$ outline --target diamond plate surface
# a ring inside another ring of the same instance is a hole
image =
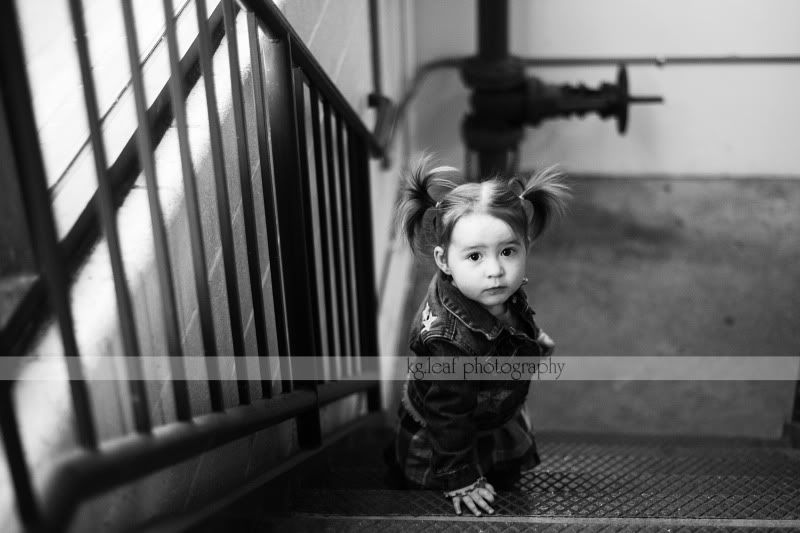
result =
[[[500,493],[494,504],[495,514],[489,519],[454,518],[452,505],[436,491],[397,490],[388,483],[382,450],[392,439],[391,429],[368,427],[356,432],[274,482],[217,514],[202,531],[282,531],[421,531],[436,532],[477,531],[592,532],[663,531],[676,532],[747,531],[751,529],[700,525],[685,526],[685,520],[774,520],[765,526],[780,525],[775,531],[794,531],[800,517],[800,451],[768,443],[682,438],[540,435],[537,439],[543,462],[535,469],[524,473],[514,490]],[[648,525],[646,520],[657,520],[659,525]],[[535,516],[535,523],[524,520]]]
[[[543,435],[538,438],[542,464],[531,472],[525,472],[516,490],[500,494],[494,506],[497,515],[554,517],[748,519],[800,520],[800,450],[732,441],[727,447],[724,440],[685,439],[642,437],[600,437],[588,442],[586,436],[560,435]],[[391,432],[375,430],[350,436],[318,461],[308,474],[297,478],[290,510],[294,512],[350,516],[405,515],[411,516],[452,515],[451,505],[435,492],[391,490],[387,485],[381,450],[391,439]]]
[[[672,527],[633,525],[567,524],[466,520],[433,521],[411,520],[397,521],[355,518],[346,520],[315,517],[284,517],[263,523],[264,528],[273,531],[312,532],[335,532],[358,533],[364,532],[397,533],[417,532],[422,533],[517,533],[529,532],[534,533],[666,533],[720,533],[779,532],[786,533],[788,529],[780,528],[689,527],[683,526]]]

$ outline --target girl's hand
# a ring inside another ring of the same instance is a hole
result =
[[[492,485],[484,480],[480,480],[475,487],[466,493],[452,496],[452,500],[456,514],[461,516],[462,512],[462,502],[476,516],[481,516],[481,509],[490,515],[495,512],[489,504],[493,502],[496,492]]]
[[[542,357],[550,357],[554,351],[555,344],[551,337],[546,333],[542,330],[540,330],[540,333],[537,339],[544,352]]]

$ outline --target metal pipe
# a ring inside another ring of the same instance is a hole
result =
[[[253,190],[254,186],[251,176],[250,160],[244,111],[244,104],[238,50],[238,43],[235,17],[237,8],[232,0],[222,0],[225,32],[228,43],[229,70],[232,96],[232,106],[237,147],[239,178],[247,253],[246,258],[248,267],[257,353],[265,361],[268,356],[267,323],[264,308],[264,298],[262,284],[262,271],[258,245],[258,237]],[[262,394],[272,388],[269,379],[268,364],[265,364],[267,374],[261,373]]]
[[[216,363],[217,350],[212,313],[205,248],[202,232],[200,209],[196,178],[190,151],[183,82],[180,72],[179,55],[173,5],[171,0],[162,0],[166,25],[166,33],[171,74],[169,82],[173,112],[175,118],[183,179],[185,202],[188,219],[190,244],[201,334],[204,351],[208,361],[207,368],[209,375],[209,390],[212,409],[218,411],[225,409],[221,384],[218,378],[219,373]]]
[[[378,0],[369,0],[368,7],[369,11],[371,54],[371,59],[373,78],[373,92],[377,94],[383,94],[382,85],[381,50],[380,35],[380,23],[378,11]]]
[[[288,338],[287,352],[282,354],[282,363],[290,363],[281,369],[284,386],[293,387],[290,357],[319,355],[318,332],[310,335],[307,326],[314,324],[313,313],[315,306],[315,279],[310,275],[311,257],[306,244],[311,234],[306,211],[309,205],[305,195],[303,182],[308,174],[300,167],[306,154],[299,149],[299,143],[303,140],[297,130],[301,126],[295,90],[293,60],[290,48],[295,45],[285,31],[274,32],[264,32],[271,45],[265,50],[264,63],[271,75],[264,78],[268,121],[273,126],[270,130],[273,168],[272,183],[275,201],[274,205],[278,231],[276,243],[281,243],[281,259],[284,321]]]
[[[147,475],[266,428],[272,427],[301,413],[305,413],[354,393],[371,391],[379,388],[379,384],[372,374],[361,380],[319,385],[319,402],[312,391],[300,390],[272,399],[259,400],[248,405],[234,407],[223,413],[212,413],[197,417],[191,424],[175,423],[155,429],[152,435],[133,434],[108,442],[99,453],[82,450],[63,457],[53,466],[42,497],[42,509],[46,511],[45,521],[57,531],[64,530],[79,503],[90,497]]]
[[[366,150],[361,138],[353,138],[351,156],[355,174],[351,179],[354,189],[354,197],[353,224],[356,232],[355,251],[356,257],[360,258],[356,266],[356,274],[359,311],[357,315],[360,321],[361,347],[358,357],[377,357],[377,324],[375,320],[378,313],[377,295],[374,290],[374,274],[372,233],[370,229],[372,218],[369,167]]]
[[[36,497],[20,433],[13,400],[13,381],[3,381],[0,385],[0,435],[7,462],[7,467],[10,474],[15,496],[17,510],[22,523],[30,528],[39,521],[41,512]]]
[[[154,155],[151,149],[152,145],[151,125],[148,120],[143,78],[139,63],[138,41],[131,3],[129,0],[122,0],[122,12],[126,35],[126,43],[131,74],[131,79],[138,123],[135,136],[140,165],[145,178],[153,237],[154,247],[166,341],[169,356],[173,390],[178,420],[188,420],[192,417],[187,382],[178,378],[183,374],[182,360],[183,350],[180,340],[179,323],[176,309],[175,292],[171,262],[168,251],[166,227],[159,197]]]
[[[341,359],[352,351],[350,331],[350,321],[353,317],[349,313],[349,305],[347,297],[346,268],[343,222],[343,204],[341,190],[341,179],[335,159],[337,154],[332,115],[330,105],[324,100],[323,105],[323,117],[325,134],[327,178],[331,191],[331,208],[334,214],[332,218],[332,230],[335,243],[333,247],[333,257],[334,267],[332,271],[331,281],[336,289],[335,301],[338,307],[338,315],[342,318],[339,326],[340,348],[340,355],[337,359],[336,368],[341,371]]]
[[[333,106],[355,133],[366,140],[371,154],[375,157],[383,157],[385,150],[381,147],[376,138],[366,126],[347,100],[333,82],[297,33],[274,2],[265,2],[261,0],[240,0],[241,4],[246,7],[248,11],[252,11],[262,25],[269,29],[272,34],[288,36],[291,40],[293,49],[293,62],[294,66],[300,67],[307,78]]]
[[[352,375],[354,355],[362,352],[359,329],[358,316],[358,310],[355,290],[356,284],[354,243],[353,208],[352,190],[350,186],[352,182],[348,154],[350,139],[350,132],[346,127],[340,117],[337,116],[336,126],[337,130],[337,157],[339,165],[339,178],[342,184],[341,192],[342,196],[342,220],[345,244],[343,252],[345,257],[346,279],[344,287],[347,295],[350,317],[351,350],[347,355],[344,362],[346,366],[346,375]]]
[[[285,45],[285,70],[287,95],[290,99],[289,110],[289,135],[294,135],[294,157],[293,180],[295,186],[289,195],[282,198],[290,199],[297,222],[285,225],[292,236],[289,241],[296,243],[300,253],[292,256],[294,260],[302,260],[291,267],[297,272],[295,279],[295,290],[300,293],[297,299],[309,306],[305,311],[305,324],[294,321],[295,329],[306,324],[315,324],[319,326],[300,332],[304,337],[301,343],[294,339],[292,357],[295,362],[308,355],[314,355],[317,362],[328,353],[322,313],[326,312],[320,302],[317,272],[321,259],[320,254],[315,245],[313,233],[313,200],[310,189],[310,170],[308,158],[308,136],[306,130],[306,112],[305,87],[308,83],[301,69],[294,66],[292,59],[293,40],[288,36]],[[303,449],[316,448],[321,443],[322,435],[319,408],[297,415],[296,420],[298,446]],[[297,388],[312,391],[318,403],[317,379],[322,377],[319,367],[314,369],[316,374],[312,379],[293,373],[299,377],[294,383]],[[298,289],[297,282],[305,283],[305,290]],[[294,312],[295,321],[301,317],[300,313]],[[304,263],[306,268],[299,268]]]
[[[249,385],[244,361],[245,353],[244,327],[242,318],[235,250],[234,246],[227,174],[224,159],[222,135],[217,103],[215,81],[212,58],[213,51],[211,47],[208,26],[208,18],[205,0],[195,0],[198,29],[198,40],[200,52],[200,64],[204,84],[209,125],[209,132],[211,149],[212,169],[215,185],[218,225],[227,298],[232,345],[239,403],[244,404],[250,403]],[[247,141],[240,140],[238,145]]]
[[[330,215],[330,196],[325,175],[320,112],[320,98],[317,90],[311,85],[309,92],[315,180],[316,188],[316,202],[318,214],[321,250],[319,254],[320,266],[328,276],[323,275],[323,280],[327,281],[320,289],[320,295],[324,297],[324,309],[323,318],[326,324],[327,336],[326,343],[327,349],[320,355],[333,360],[339,355],[338,326],[339,317],[336,307],[335,285],[331,282],[335,268],[333,262],[333,248]]]
[[[563,67],[586,66],[603,66],[624,64],[629,65],[641,65],[662,67],[672,65],[706,65],[710,64],[721,65],[764,64],[800,64],[800,55],[755,56],[725,55],[717,56],[629,56],[607,57],[534,57],[520,58],[524,65],[528,67]]]
[[[75,416],[75,427],[79,444],[87,448],[96,448],[97,439],[88,392],[83,376],[69,296],[69,281],[61,248],[59,244],[47,186],[47,179],[38,136],[22,41],[15,4],[11,1],[0,20],[0,84],[3,109],[10,131],[15,132],[10,140],[15,165],[21,178],[20,188],[39,267],[47,289],[47,296],[57,319],[61,336]]]
[[[477,8],[478,22],[478,55],[481,60],[488,61],[503,61],[509,58],[508,0],[479,0]]]
[[[318,396],[320,405],[326,405],[355,393],[367,392],[380,389],[377,385],[377,377],[373,374],[365,374],[362,380],[347,380],[325,383],[318,386]]]
[[[314,235],[313,199],[310,188],[311,169],[309,162],[309,136],[306,128],[307,118],[306,86],[310,86],[301,69],[292,66],[292,51],[293,43],[290,38],[287,43],[287,64],[290,70],[287,80],[292,95],[294,128],[296,137],[297,173],[295,178],[299,186],[296,191],[299,204],[294,207],[304,216],[303,233],[294,234],[300,239],[295,241],[305,246],[306,268],[305,273],[310,307],[308,316],[309,324],[314,323],[314,318],[318,318],[320,327],[305,333],[313,338],[313,355],[321,357],[328,353],[327,332],[323,330],[326,310],[321,303],[325,300],[320,297],[322,288],[318,285],[317,270],[322,260],[322,253],[316,249]],[[297,352],[292,355],[309,355]]]
[[[800,56],[794,55],[764,56],[750,56],[733,55],[729,56],[637,56],[601,57],[535,57],[519,58],[525,67],[565,67],[588,66],[615,66],[621,63],[627,65],[664,67],[668,66],[715,65],[788,65],[800,63]],[[446,56],[430,61],[419,66],[410,84],[398,102],[397,113],[398,123],[404,119],[408,107],[425,79],[433,72],[439,70],[461,68],[468,56]]]
[[[46,524],[56,531],[62,531],[81,502],[93,496],[190,458],[289,419],[294,416],[317,408],[316,396],[308,391],[299,391],[269,400],[260,400],[249,405],[233,407],[225,411],[198,416],[190,423],[175,423],[156,428],[150,435],[132,434],[105,443],[99,453],[81,450],[62,456],[53,466],[42,495],[42,507]]]
[[[123,261],[113,197],[112,185],[108,171],[106,152],[102,134],[96,93],[88,47],[87,32],[83,16],[83,6],[81,0],[70,0],[69,4],[80,71],[97,181],[97,207],[100,217],[101,226],[106,238],[116,297],[121,340],[125,351],[130,393],[130,402],[136,431],[143,433],[149,432],[152,426],[146,390],[144,384],[140,356],[140,349],[137,335],[132,303]]]
[[[467,60],[462,66],[462,76],[466,84],[473,90],[473,94],[494,94],[507,91],[521,84],[523,80],[521,64],[509,53],[509,9],[507,0],[478,0],[477,9],[477,56],[472,60]],[[468,148],[476,151],[479,172],[478,176],[469,176],[469,179],[485,179],[497,174],[505,173],[508,169],[509,151],[514,146],[504,143],[494,149],[481,142],[477,146],[472,142],[476,135],[482,137],[491,136],[496,130],[500,133],[512,127],[503,120],[493,116],[474,112],[465,119],[462,131]]]
[[[90,144],[90,138],[86,138],[84,142],[76,152],[53,184],[49,186],[51,192],[59,188],[63,179],[66,177],[79,159],[81,154]],[[101,123],[105,123],[108,118],[112,116],[116,108],[116,104],[120,102],[126,91],[129,90],[130,84],[124,84],[111,100],[114,104],[110,105],[103,113],[100,118]],[[141,64],[145,64],[153,55],[161,44],[161,39],[155,41],[139,56]],[[181,5],[176,9],[176,17],[180,16],[192,0],[183,0]],[[193,43],[187,52],[185,57],[192,57],[195,53],[191,49],[196,47],[196,43]],[[155,105],[152,107],[159,107]]]
[[[260,176],[262,185],[271,277],[279,359],[281,364],[282,391],[287,392],[291,391],[291,381],[288,374],[284,371],[285,361],[289,353],[289,334],[287,326],[287,305],[284,289],[285,285],[282,252],[279,243],[280,228],[277,212],[277,194],[271,162],[272,150],[270,145],[267,118],[267,97],[265,93],[265,79],[259,41],[259,31],[255,16],[252,12],[246,12],[247,21],[250,61],[252,67],[253,81],[252,85],[254,102]],[[261,391],[265,396],[272,395],[271,384],[270,389]]]

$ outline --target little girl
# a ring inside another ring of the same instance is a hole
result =
[[[528,180],[494,178],[480,183],[465,183],[459,172],[450,166],[428,169],[426,159],[409,175],[397,211],[398,225],[412,246],[419,251],[426,235],[433,239],[433,254],[438,270],[410,327],[410,346],[417,357],[446,362],[456,357],[548,357],[555,344],[535,323],[524,291],[527,250],[555,215],[563,213],[568,193],[562,174],[550,168],[535,174]],[[509,488],[520,476],[520,471],[532,468],[540,462],[525,405],[530,380],[420,380],[407,377],[399,410],[399,423],[390,461],[402,472],[407,487],[442,490],[460,515],[462,503],[477,516],[494,512],[490,505],[496,496],[495,488]]]

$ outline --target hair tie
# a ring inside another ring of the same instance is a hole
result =
[[[522,195],[518,195],[519,199],[522,201],[526,200],[525,199]]]
[[[441,201],[437,201],[435,205],[435,208],[438,209],[441,203]]]

